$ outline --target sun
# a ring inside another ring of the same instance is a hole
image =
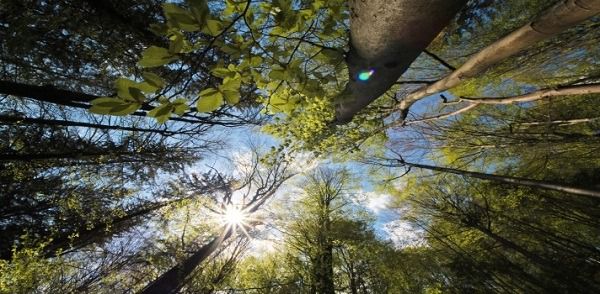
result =
[[[230,204],[215,212],[215,218],[223,225],[226,230],[232,230],[234,233],[240,231],[250,239],[251,238],[247,231],[247,228],[251,227],[251,223],[256,220],[250,217],[250,213],[246,210],[235,205]]]
[[[247,214],[242,210],[232,205],[226,207],[223,216],[223,222],[228,225],[233,226],[239,226],[244,224],[246,220],[247,216]]]

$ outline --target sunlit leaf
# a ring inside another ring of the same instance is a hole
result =
[[[223,94],[216,89],[212,88],[208,88],[200,92],[200,97],[197,103],[197,111],[202,112],[211,112],[219,108],[223,103],[224,97],[223,99]]]

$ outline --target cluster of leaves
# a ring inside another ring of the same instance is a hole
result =
[[[208,113],[218,110],[225,104],[231,106],[239,105],[245,93],[254,91],[258,98],[252,102],[262,104],[264,114],[275,115],[276,121],[270,129],[296,129],[292,133],[272,132],[291,141],[323,136],[313,135],[326,132],[325,126],[333,117],[332,97],[339,91],[346,77],[342,49],[347,43],[346,34],[347,24],[339,21],[347,14],[344,1],[314,1],[308,4],[302,1],[282,0],[270,2],[254,3],[250,1],[226,1],[223,5],[209,4],[202,0],[190,0],[180,4],[170,3],[162,4],[166,22],[152,26],[152,32],[169,40],[169,47],[151,46],[143,51],[138,64],[142,68],[175,67],[189,56],[199,60],[188,70],[198,70],[197,64],[211,62],[207,57],[207,52],[218,52],[227,58],[218,60],[209,66],[210,76],[216,83],[200,91],[196,99],[177,97],[170,84],[154,73],[145,71],[143,83],[124,78],[116,81],[116,97],[103,97],[92,101],[92,112],[101,114],[124,115],[133,113],[142,108],[150,111],[146,114],[161,123],[166,122],[173,113],[180,116],[190,113]],[[191,101],[195,101],[195,107],[190,107]]]

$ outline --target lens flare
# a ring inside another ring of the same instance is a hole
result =
[[[366,81],[369,80],[374,73],[375,72],[372,68],[371,70],[365,71],[361,71],[358,75],[358,79],[362,81]]]
[[[251,227],[251,223],[257,220],[250,217],[250,213],[244,209],[238,208],[240,207],[235,205],[231,204],[219,209],[213,211],[215,219],[219,221],[224,227],[227,230],[233,230],[234,233],[240,230],[248,239],[252,239],[248,233],[247,228]]]
[[[228,206],[225,210],[223,217],[223,221],[227,224],[229,225],[236,226],[240,225],[244,223],[246,218],[247,217],[245,212],[244,212],[238,208],[233,206]]]

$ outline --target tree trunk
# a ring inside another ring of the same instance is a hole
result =
[[[407,162],[402,162],[402,164],[412,167],[447,173],[449,173],[498,182],[521,186],[527,186],[542,189],[557,191],[571,194],[588,196],[598,198],[600,198],[600,191],[593,190],[568,186],[560,184],[545,181],[522,178],[475,172],[443,167],[434,166]]]
[[[118,228],[127,222],[134,220],[136,218],[144,216],[164,207],[187,198],[182,198],[155,204],[145,208],[128,212],[126,215],[107,222],[98,223],[90,229],[87,225],[81,226],[77,233],[77,237],[73,238],[71,236],[73,232],[69,232],[60,236],[53,238],[51,242],[44,248],[44,257],[48,258],[56,256],[56,251],[60,249],[68,249],[69,246],[72,249],[76,249],[90,244],[97,240],[101,239],[109,234],[114,234],[114,232],[107,232],[106,229],[110,227],[114,227]]]
[[[349,70],[349,80],[336,108],[336,123],[348,123],[355,114],[386,92],[408,68],[410,65],[449,22],[467,1],[461,0],[353,0],[349,2],[351,12],[350,19],[350,51],[346,59]],[[372,77],[367,81],[358,80],[359,73],[373,70]]]
[[[184,262],[178,264],[145,287],[140,294],[166,294],[177,293],[183,286],[188,277],[197,266],[205,260],[227,239],[232,235],[233,229],[229,229],[218,237],[213,238],[210,242],[204,245],[191,256],[187,258]]]
[[[108,125],[74,121],[53,119],[33,118],[22,117],[14,116],[0,115],[0,124],[15,125],[27,124],[30,125],[36,124],[40,125],[57,126],[66,126],[92,128],[96,129],[113,130],[119,130],[137,132],[143,132],[156,133],[164,135],[169,135],[177,133],[175,132],[166,130],[150,129],[132,127],[128,127],[112,125]]]
[[[436,93],[444,91],[456,86],[466,79],[476,77],[492,66],[522,51],[536,43],[553,36],[570,27],[600,13],[600,0],[564,0],[551,7],[535,20],[486,47],[470,58],[460,67],[444,78],[431,85],[422,88],[410,94],[401,101],[398,107],[402,120],[406,119],[409,109],[413,104],[421,99]]]
[[[35,100],[66,106],[87,109],[91,108],[90,101],[103,96],[98,96],[84,93],[58,89],[51,85],[39,86],[18,83],[7,81],[0,81],[0,94],[12,95],[13,96],[28,98]],[[189,119],[178,117],[171,117],[169,120],[193,123],[199,123],[215,125],[225,125],[221,123],[204,118],[198,117],[194,117],[194,119]],[[144,104],[141,108],[142,111],[135,111],[132,115],[144,117],[147,115],[145,111],[149,111],[155,108],[148,104]]]

